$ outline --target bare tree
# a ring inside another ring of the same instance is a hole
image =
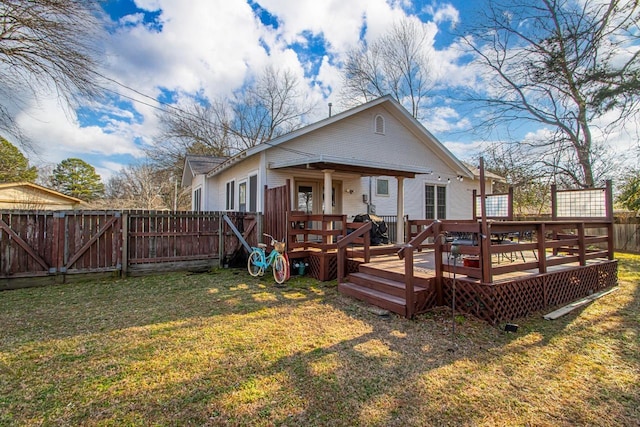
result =
[[[100,27],[97,23],[97,1],[90,0],[0,0],[0,129],[18,137],[22,136],[16,124],[13,116],[14,106],[22,103],[25,96],[40,97],[44,91],[52,91],[58,95],[64,104],[70,105],[78,95],[92,95],[96,93],[94,69],[96,65],[94,59],[95,37]]]
[[[173,170],[176,175],[180,173],[186,153],[219,156],[224,156],[229,154],[231,143],[228,130],[225,107],[218,103],[205,105],[195,101],[182,104],[175,108],[169,108],[160,113],[160,132],[154,139],[154,144],[146,150],[148,156],[159,168]]]
[[[513,187],[514,201],[514,213],[521,215],[539,215],[548,210],[550,206],[549,186],[553,183],[548,176],[540,172],[537,158],[526,153],[522,145],[515,144],[511,145],[499,143],[494,143],[483,151],[481,155],[484,159],[486,169],[504,178],[507,183],[496,182],[493,187],[495,192],[507,192],[509,187]]]
[[[348,51],[343,71],[344,86],[341,95],[342,103],[346,106],[353,106],[385,95],[390,94],[418,119],[422,118],[425,100],[433,83],[429,65],[427,32],[420,21],[406,18],[395,23],[389,31],[369,44],[362,42],[358,47]]]
[[[578,2],[569,0],[489,0],[480,17],[469,27],[464,39],[484,71],[481,75],[484,85],[475,86],[486,90],[476,93],[470,98],[489,108],[482,124],[490,128],[497,125],[522,126],[526,122],[542,125],[551,132],[543,138],[528,141],[530,155],[538,156],[541,165],[561,183],[574,186],[591,187],[607,173],[608,161],[603,161],[607,134],[613,128],[636,116],[640,91],[638,29],[640,7],[638,1],[616,0],[586,0]]]
[[[139,163],[141,164],[128,165],[110,178],[105,187],[105,202],[112,208],[147,209],[180,209],[186,207],[189,201],[189,195],[181,193],[176,182],[176,177],[171,175],[170,171],[159,169],[154,165],[149,163]]]
[[[304,117],[313,110],[314,104],[309,101],[300,87],[300,82],[292,72],[268,67],[256,80],[247,85],[230,99],[219,99],[207,104],[194,99],[191,103],[174,108],[170,108],[160,113],[161,131],[155,139],[154,145],[147,150],[149,157],[165,168],[173,168],[176,174],[180,173],[184,157],[187,153],[217,156],[229,155],[267,141],[300,127],[304,122]]]
[[[229,124],[229,131],[235,138],[235,148],[246,149],[292,131],[302,126],[304,117],[312,111],[315,105],[308,100],[300,87],[300,82],[292,72],[279,70],[272,67],[267,67],[254,83],[248,86],[244,92],[238,93],[229,105],[231,111]]]

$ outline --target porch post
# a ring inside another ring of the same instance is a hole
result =
[[[397,177],[397,207],[396,236],[396,243],[404,243],[404,177]]]
[[[332,196],[332,173],[335,171],[328,169],[322,170],[324,174],[324,215],[333,215]],[[333,243],[333,236],[326,236],[324,240],[325,243],[329,244]],[[332,222],[328,222],[327,226],[330,231],[332,228]],[[335,196],[338,197],[338,195]]]
[[[332,176],[333,170],[326,169],[321,171],[324,173],[324,215],[333,215],[332,198]]]

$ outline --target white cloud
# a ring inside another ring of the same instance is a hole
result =
[[[85,155],[128,155],[139,157],[142,153],[135,143],[130,129],[124,126],[118,129],[113,127],[113,133],[107,133],[102,127],[96,126],[81,127],[76,118],[66,114],[56,101],[50,99],[42,101],[39,105],[33,105],[19,114],[17,118],[18,123],[35,143],[36,156],[39,161],[56,163],[68,157],[81,157]]]
[[[338,104],[336,96],[343,82],[338,64],[345,50],[358,42],[362,30],[366,25],[366,36],[370,40],[381,35],[411,7],[411,1],[361,0],[259,0],[260,5],[280,20],[278,28],[262,25],[247,2],[223,0],[191,0],[187,3],[174,0],[135,0],[138,7],[146,11],[162,11],[158,19],[162,27],[144,24],[144,14],[140,12],[120,18],[118,27],[104,42],[103,74],[140,93],[109,83],[110,88],[125,95],[153,105],[134,102],[135,112],[120,105],[105,104],[95,110],[101,117],[102,126],[83,126],[73,114],[65,115],[54,101],[45,101],[39,107],[29,106],[19,116],[20,122],[40,147],[43,160],[54,162],[73,156],[93,156],[94,164],[103,176],[122,167],[122,156],[143,157],[142,147],[150,144],[159,126],[154,101],[141,95],[158,96],[161,89],[192,95],[196,93],[211,99],[227,95],[242,85],[249,74],[259,72],[271,63],[290,70],[308,84],[308,96],[318,102],[317,118],[326,117],[327,102],[332,102],[336,111]],[[432,8],[433,22],[423,24],[429,35],[429,46],[438,86],[475,84],[476,77],[459,59],[462,52],[456,44],[442,51],[433,49],[433,42],[441,25],[452,25],[458,22],[460,16],[450,4]],[[427,127],[434,132],[454,131],[467,123],[450,105],[435,109]],[[292,42],[305,43],[308,34],[324,37],[327,53],[314,65],[299,56],[291,47]],[[319,67],[316,75],[308,77],[313,65]]]
[[[442,141],[443,145],[455,156],[459,159],[463,161],[470,161],[472,158],[480,153],[486,145],[486,142],[478,141],[467,142],[459,141],[453,141],[449,140],[447,141]]]

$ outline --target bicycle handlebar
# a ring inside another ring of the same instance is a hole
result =
[[[267,237],[271,239],[271,245],[274,246],[275,246],[275,243],[280,243],[279,241],[269,234],[265,233],[263,233],[263,236]],[[284,239],[283,240],[284,242]]]

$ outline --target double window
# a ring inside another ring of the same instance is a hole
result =
[[[242,212],[257,212],[258,179],[257,174],[253,174],[246,179],[239,182],[237,188],[237,205],[236,207],[235,179],[226,183],[226,209],[231,211],[236,209]]]
[[[446,219],[446,188],[447,187],[429,184],[425,184],[425,219]]]

